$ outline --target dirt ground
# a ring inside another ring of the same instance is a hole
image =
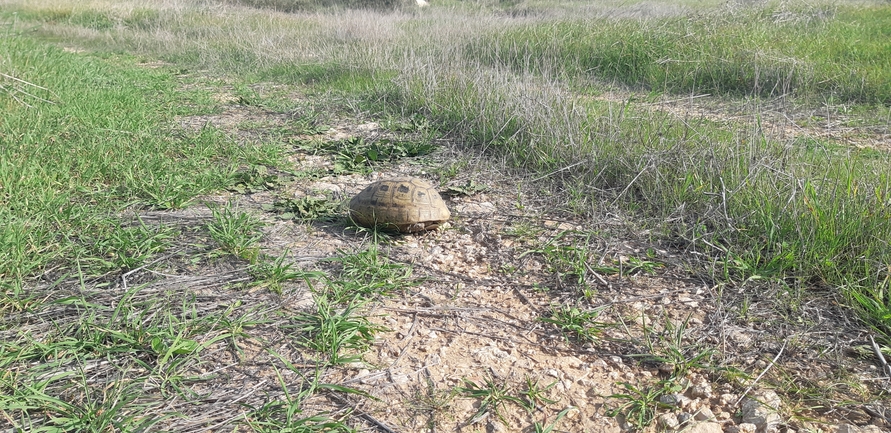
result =
[[[369,246],[368,234],[350,229],[344,218],[306,223],[279,219],[261,208],[282,197],[329,196],[346,200],[374,180],[398,176],[418,176],[439,182],[438,169],[461,160],[468,162],[442,188],[461,187],[472,181],[487,188],[467,195],[445,195],[453,217],[446,227],[427,233],[391,237],[378,242],[381,254],[394,262],[408,265],[422,281],[395,296],[370,302],[366,315],[385,328],[361,361],[321,371],[323,381],[360,389],[375,398],[321,392],[312,403],[339,415],[351,410],[351,422],[362,431],[403,432],[530,432],[553,423],[562,432],[618,432],[632,427],[629,421],[608,412],[634,401],[614,396],[652,389],[683,367],[682,387],[666,393],[651,430],[724,431],[791,431],[835,431],[840,423],[891,431],[891,405],[881,401],[891,390],[872,356],[853,356],[851,347],[868,344],[868,336],[836,294],[817,288],[804,295],[756,286],[717,284],[691,267],[696,252],[676,250],[629,231],[620,216],[593,222],[555,213],[555,196],[504,168],[444,141],[436,152],[421,159],[404,159],[366,175],[353,173],[298,180],[276,190],[208,197],[208,201],[233,201],[265,220],[264,252],[276,256],[288,250],[288,258],[303,269],[327,269],[325,259]],[[213,370],[223,374],[208,398],[220,401],[220,413],[195,431],[214,431],[238,418],[244,407],[276,384],[269,348],[295,364],[311,364],[313,354],[287,343],[287,331],[269,322],[250,331],[259,343],[245,345],[241,357],[220,349]],[[180,119],[182,128],[195,129],[210,124],[244,140],[262,139],[264,131],[288,126],[295,113],[274,113],[239,104],[233,97],[221,114]],[[596,265],[620,269],[612,274],[590,268],[583,283],[556,276],[542,248],[560,243],[590,252]],[[599,312],[597,337],[585,342],[571,340],[554,325],[540,320],[562,307]],[[336,119],[324,134],[298,139],[334,141],[356,136],[372,142],[393,135],[372,119]],[[516,397],[537,384],[543,396],[532,409],[503,398],[482,411],[483,399],[469,397],[472,388],[500,389]],[[332,166],[331,156],[296,148],[290,157],[298,169],[326,172]],[[276,302],[298,312],[314,302],[306,285],[295,281]],[[711,115],[733,120],[729,114],[708,114],[696,98],[652,105],[681,115]],[[808,129],[786,122],[774,131],[821,136],[845,135],[843,128],[828,132],[823,124]],[[154,212],[143,216],[171,221],[207,217],[206,212],[194,209],[176,212]],[[888,143],[888,130],[864,135],[858,130],[850,144]],[[769,421],[759,425],[743,408],[757,398]],[[242,302],[267,302],[271,295],[252,290]],[[292,372],[281,372],[283,380],[298,380]],[[683,363],[703,354],[700,362]]]

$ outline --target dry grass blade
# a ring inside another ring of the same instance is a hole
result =
[[[16,87],[9,88],[5,86],[0,85],[0,89],[5,91],[18,102],[30,108],[33,108],[31,106],[16,96],[14,93],[20,93],[45,103],[55,104],[55,102],[45,99]],[[56,96],[53,92],[45,87],[26,81],[4,73],[0,73],[0,77],[8,79],[23,85],[32,87],[46,91]]]
[[[872,335],[869,336],[871,345],[881,366],[882,372],[891,380],[891,366],[885,359],[881,349],[874,339]]]

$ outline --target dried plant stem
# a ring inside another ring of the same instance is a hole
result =
[[[733,406],[735,407],[739,405],[741,402],[759,381],[770,369],[776,362],[782,354],[788,342],[787,338],[780,350],[774,358],[756,378],[753,382],[740,396],[740,397]]]

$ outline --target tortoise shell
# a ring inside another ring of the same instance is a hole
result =
[[[450,212],[438,192],[426,181],[416,178],[394,178],[375,182],[369,185],[352,199],[349,204],[349,212],[352,219],[356,224],[366,227],[376,227],[410,233],[434,229],[450,218]]]

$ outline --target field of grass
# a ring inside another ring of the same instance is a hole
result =
[[[145,281],[127,287],[128,274],[173,256],[185,261],[230,260],[240,282],[281,293],[281,282],[297,279],[321,288],[317,311],[286,319],[307,338],[298,343],[324,354],[326,362],[343,363],[373,340],[377,328],[355,313],[363,304],[358,295],[381,280],[406,285],[411,270],[370,276],[310,274],[263,252],[258,220],[229,204],[211,208],[206,225],[146,224],[132,215],[145,211],[202,207],[195,199],[238,186],[257,165],[289,171],[286,140],[242,141],[210,126],[189,132],[175,126],[178,117],[208,114],[220,109],[209,87],[232,86],[245,101],[283,112],[299,109],[285,97],[261,101],[248,89],[258,83],[297,86],[317,100],[318,111],[365,113],[380,118],[410,119],[471,151],[485,153],[561,197],[561,212],[593,221],[620,214],[627,231],[689,253],[688,270],[714,283],[793,292],[804,298],[821,293],[839,295],[883,345],[891,344],[891,61],[891,5],[887,2],[838,3],[688,4],[681,2],[627,3],[451,2],[420,10],[386,1],[371,9],[344,9],[343,4],[246,0],[210,4],[204,1],[0,0],[0,333],[0,409],[9,423],[31,431],[139,430],[166,420],[162,410],[213,344],[225,340],[237,347],[246,327],[274,321],[267,313],[160,290]],[[277,431],[283,418],[322,431],[348,430],[336,417],[302,417],[299,405],[321,389],[335,389],[284,361],[281,374],[301,376],[307,386],[285,400],[256,408],[245,424],[258,431]],[[841,124],[875,147],[853,147],[831,135],[771,134],[766,120],[779,109],[789,130]],[[654,108],[661,100],[705,96],[718,101],[715,116],[675,114]],[[354,269],[386,269],[375,251],[341,260],[372,260]],[[727,103],[746,106],[745,116],[720,116]],[[143,65],[160,60],[160,69]]]

